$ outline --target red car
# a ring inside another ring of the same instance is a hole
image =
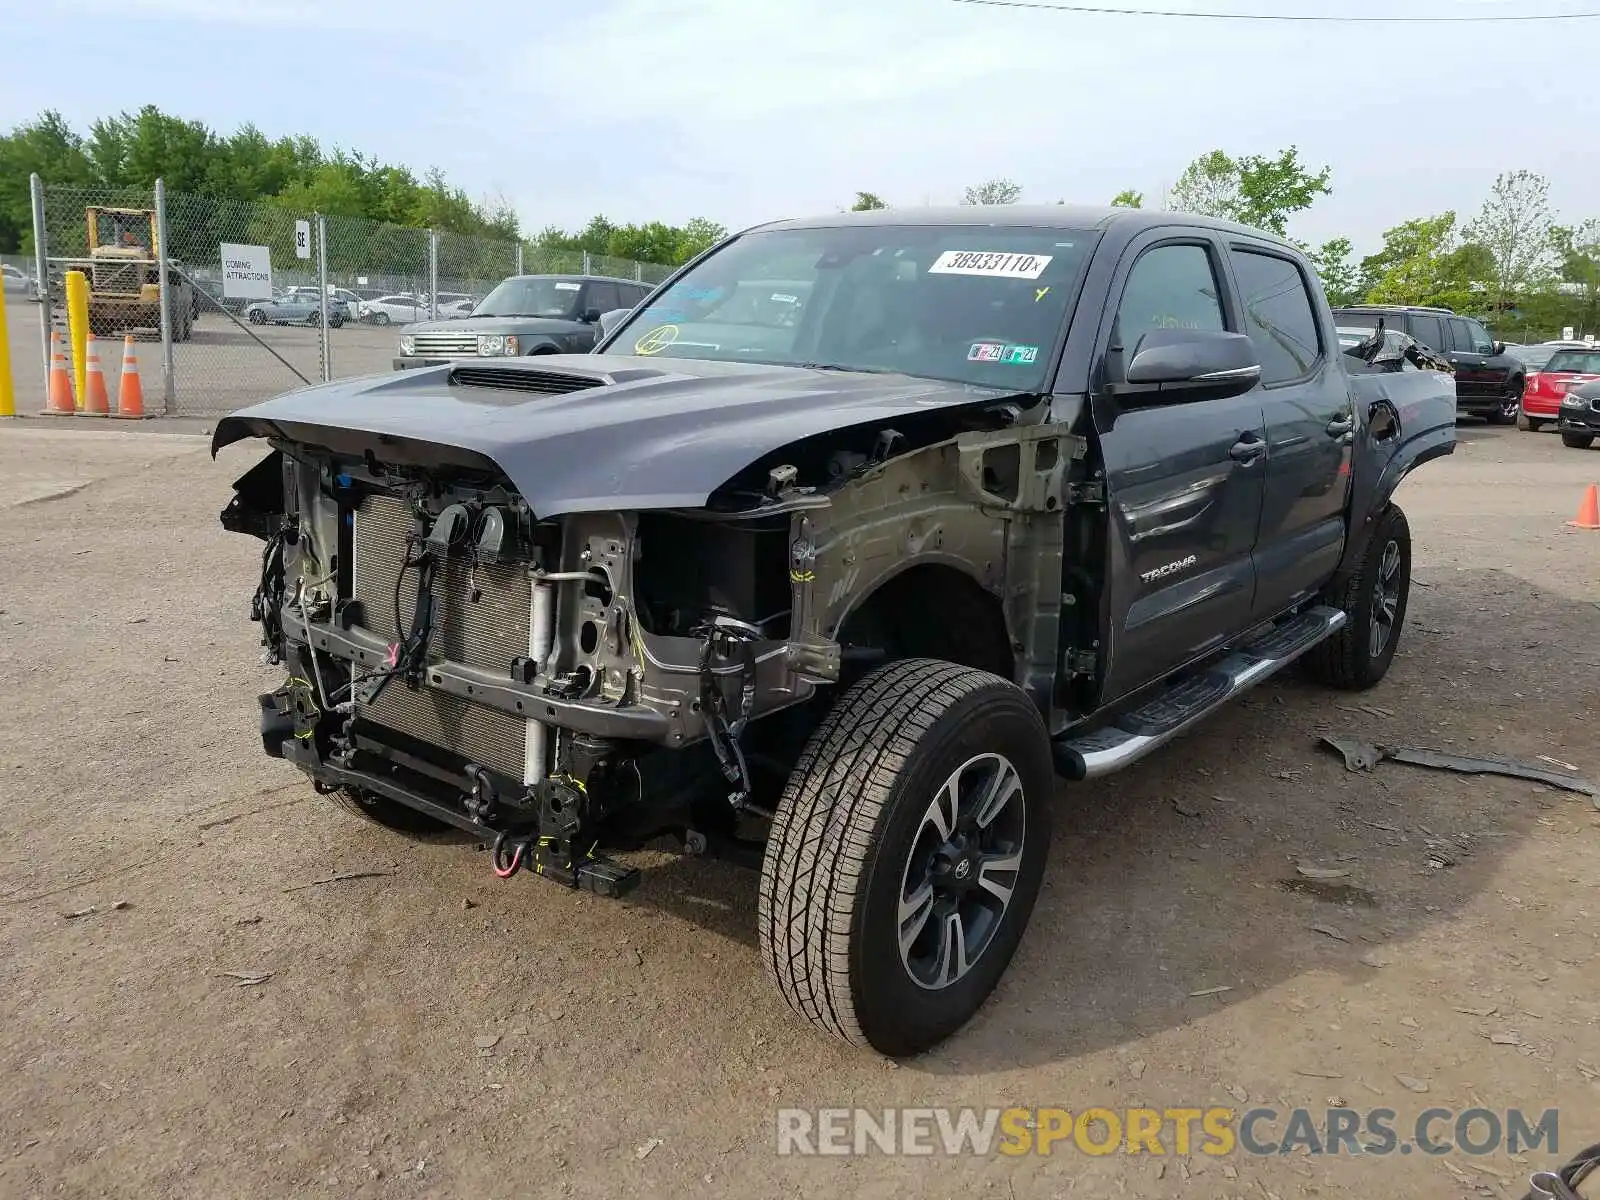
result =
[[[1581,349],[1562,349],[1553,354],[1542,368],[1527,375],[1521,409],[1520,427],[1535,431],[1558,418],[1562,401],[1570,389],[1600,378],[1600,347]]]

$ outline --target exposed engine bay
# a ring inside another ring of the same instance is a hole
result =
[[[1031,690],[1047,710],[1066,702],[1055,694],[1061,615],[1064,480],[1082,458],[1084,442],[1011,406],[975,405],[884,427],[847,429],[791,444],[750,464],[714,491],[705,507],[537,515],[503,472],[462,462],[384,461],[381,438],[359,448],[272,437],[274,451],[239,481],[222,524],[265,540],[251,617],[262,625],[263,661],[286,667],[284,684],[260,700],[264,749],[303,768],[321,790],[357,795],[367,804],[398,804],[493,843],[497,873],[530,872],[610,896],[628,890],[638,874],[605,855],[671,833],[690,849],[759,862],[763,823],[818,716],[812,697],[896,655],[937,652],[978,661]],[[921,587],[971,589],[971,629],[918,629],[915,592]],[[928,645],[927,638],[967,638],[967,647]]]

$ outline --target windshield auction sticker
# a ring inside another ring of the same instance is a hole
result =
[[[979,252],[959,250],[946,250],[928,269],[928,273],[956,274],[1036,280],[1050,263],[1053,256],[992,252]]]
[[[667,324],[653,328],[638,339],[634,345],[635,353],[642,356],[658,354],[675,343],[680,335],[677,325]]]

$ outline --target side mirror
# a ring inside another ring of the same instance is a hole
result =
[[[598,338],[608,337],[612,331],[616,329],[632,310],[628,308],[618,308],[599,315],[596,319],[599,325]]]
[[[580,319],[585,323],[593,324],[599,322],[602,318],[602,313],[600,309],[596,307],[591,307],[584,310]]]
[[[1214,330],[1158,329],[1145,334],[1137,344],[1126,371],[1126,383],[1114,389],[1121,395],[1202,396],[1233,396],[1252,389],[1259,381],[1262,369],[1248,335]]]

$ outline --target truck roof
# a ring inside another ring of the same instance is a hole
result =
[[[1040,205],[1012,205],[907,207],[837,213],[805,218],[793,218],[764,223],[751,229],[800,229],[882,225],[948,227],[1016,227],[1108,230],[1114,227],[1132,234],[1147,229],[1176,226],[1198,227],[1248,235],[1297,250],[1292,243],[1274,233],[1227,221],[1183,212],[1138,209],[1116,206]]]

